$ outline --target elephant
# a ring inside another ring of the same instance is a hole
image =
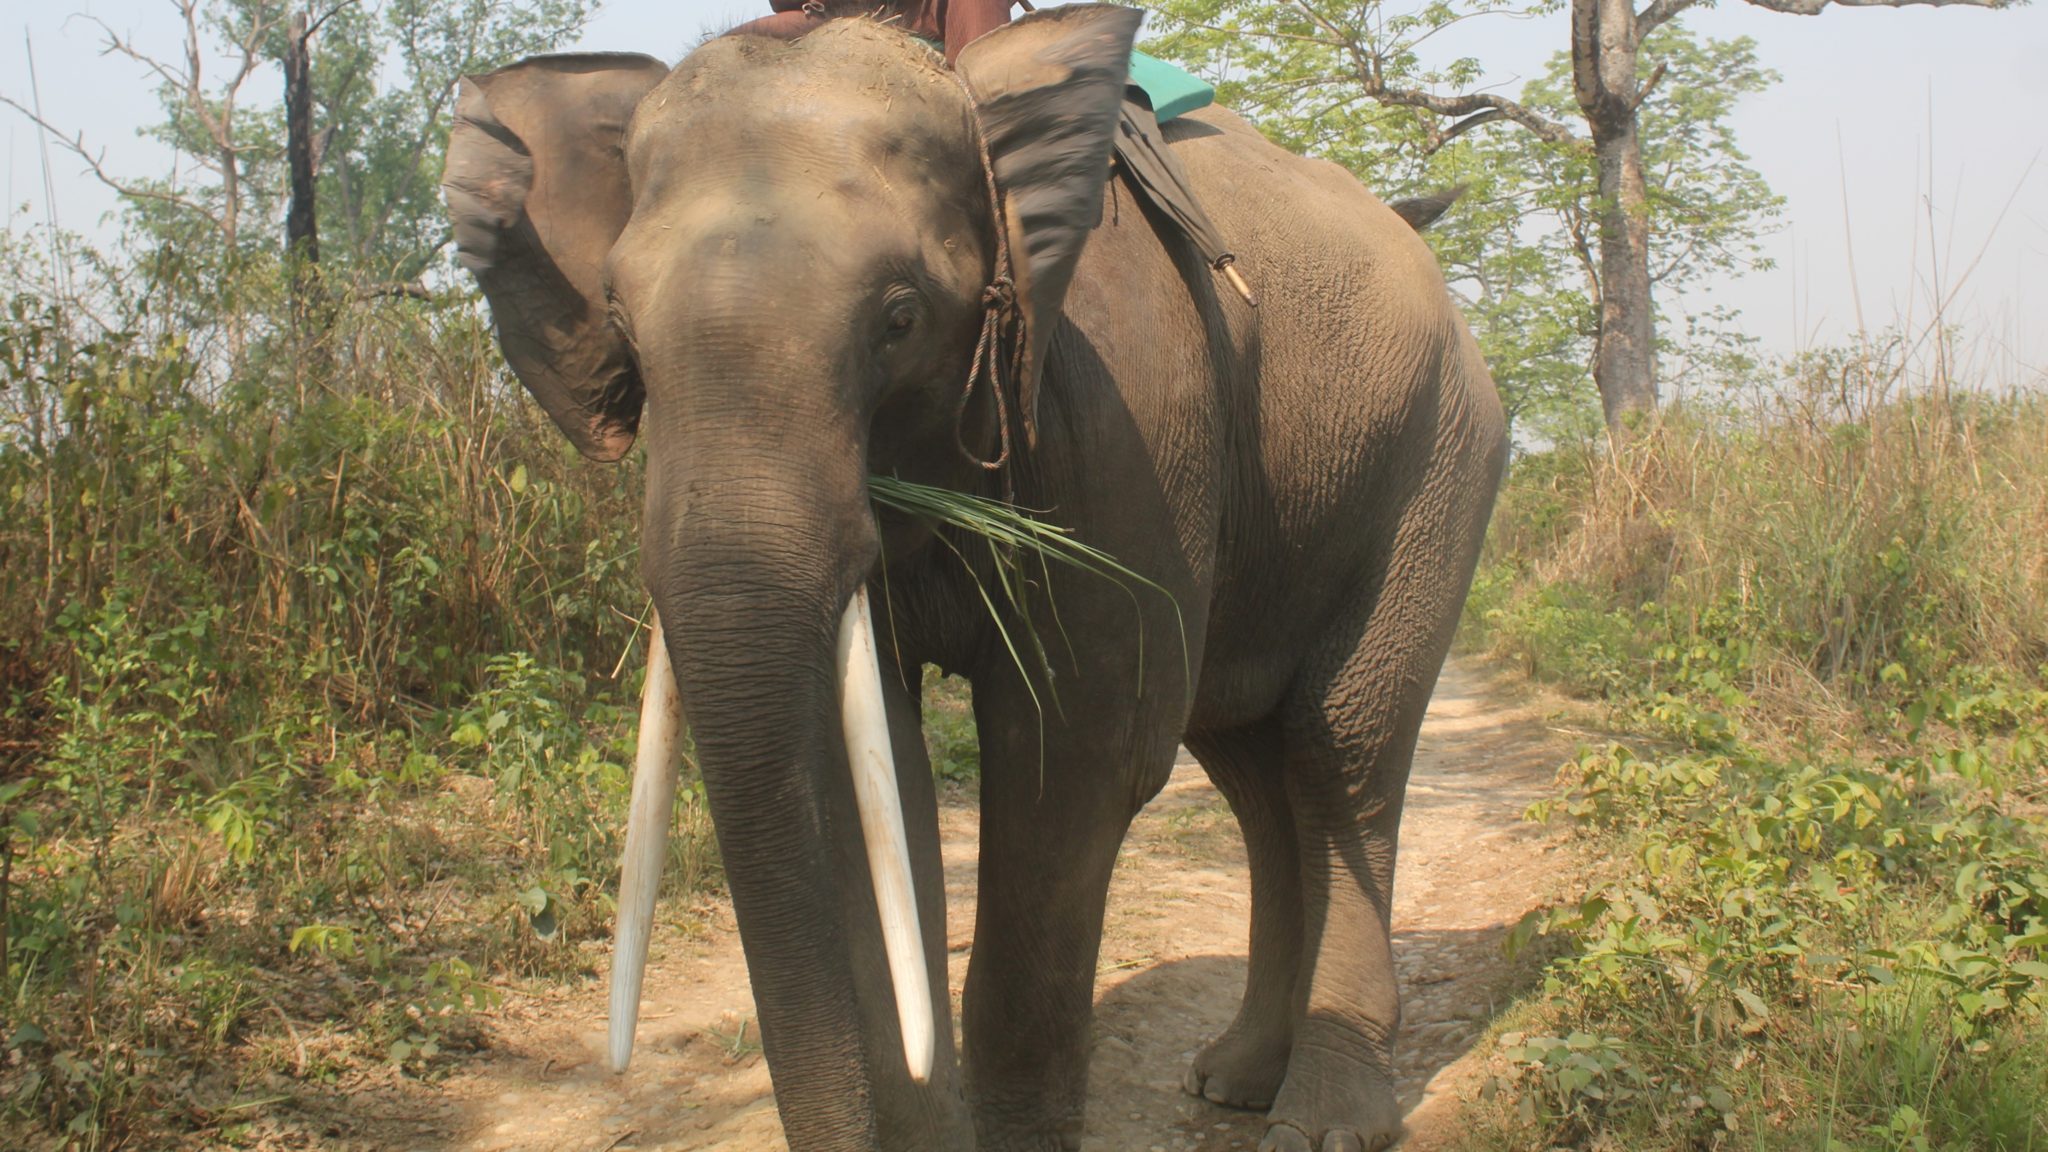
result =
[[[460,256],[482,287],[507,364],[578,449],[599,462],[646,451],[641,567],[656,617],[621,895],[612,1061],[622,1068],[630,1044],[680,727],[687,716],[757,1005],[760,1036],[791,1149],[1076,1149],[1082,1130],[1094,986],[1109,880],[1129,821],[1164,784],[1184,743],[1229,803],[1247,844],[1252,902],[1246,987],[1236,1021],[1194,1059],[1185,1087],[1220,1104],[1268,1112],[1267,1149],[1363,1152],[1399,1137],[1391,1052],[1400,1014],[1388,921],[1402,798],[1422,719],[1472,577],[1508,449],[1502,405],[1428,246],[1343,168],[1288,153],[1218,106],[1167,123],[1164,135],[1262,297],[1256,308],[1232,293],[1110,168],[1137,10],[1082,3],[1031,13],[967,45],[953,70],[927,45],[874,18],[834,19],[799,39],[713,37],[675,66],[626,53],[539,56],[462,83],[443,183]],[[979,900],[955,1051],[935,785],[920,734],[920,688],[928,666],[969,680],[981,752]],[[1047,564],[1006,602],[987,545],[954,527],[875,508],[871,475],[1012,502],[1145,577],[1145,588]],[[1013,653],[1027,629],[1044,642],[1042,663]]]

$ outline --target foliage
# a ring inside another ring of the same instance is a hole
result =
[[[964,680],[945,676],[934,667],[927,667],[923,697],[924,728],[933,772],[938,779],[955,784],[970,784],[978,780],[980,771],[977,733],[971,703],[971,695]]]
[[[1374,96],[1389,87],[1490,91],[1483,63],[1472,58],[1432,62],[1425,48],[1430,37],[1475,16],[1548,11],[1550,4],[1505,5],[1494,0],[1415,7],[1237,0],[1171,0],[1160,7],[1166,30],[1146,47],[1203,72],[1218,83],[1220,97],[1288,149],[1336,161],[1387,200],[1464,186],[1465,198],[1427,233],[1490,365],[1516,426],[1556,441],[1599,428],[1599,404],[1590,384],[1590,362],[1600,311],[1595,158],[1583,140],[1563,133],[1577,115],[1569,52],[1554,53],[1542,74],[1526,82],[1514,103],[1558,129],[1555,139],[1502,118],[1454,134],[1434,111],[1380,104]],[[1663,340],[1664,374],[1680,384],[1748,348],[1724,314],[1702,307],[1701,287],[1715,277],[1770,265],[1759,244],[1783,206],[1747,160],[1729,126],[1737,101],[1767,89],[1778,77],[1758,63],[1753,40],[1701,38],[1675,20],[1655,29],[1641,45],[1641,69],[1662,75],[1639,109],[1652,262]],[[1361,59],[1351,45],[1369,46],[1377,55]]]
[[[1500,1042],[1468,1147],[2023,1149],[2048,1145],[2040,1101],[2048,1083],[2048,793],[2048,501],[2048,406],[2041,397],[1899,392],[1883,344],[1827,351],[1793,362],[1771,393],[1668,421],[1606,458],[1565,450],[1521,460],[1504,494],[1468,624],[1537,675],[1597,700],[1624,737],[1582,751],[1530,815],[1572,826],[1599,858],[1581,896],[1531,915],[1510,936],[1514,947],[1548,934],[1568,946]]]
[[[1517,1131],[1557,1144],[1604,1137],[1634,1147],[1699,1147],[1740,1132],[1768,1147],[1893,1147],[1905,1124],[1930,1147],[2024,1149],[2048,1136],[2031,1104],[2048,1085],[2048,1065],[2032,1042],[2048,1019],[2048,843],[2022,789],[2043,784],[2048,692],[2037,692],[2014,726],[1927,726],[1894,755],[1802,755],[1725,740],[1647,757],[1620,743],[1584,753],[1561,773],[1562,797],[1538,805],[1536,818],[1570,817],[1614,845],[1615,859],[1582,900],[1531,915],[1518,934],[1564,933],[1575,947],[1548,970],[1541,1032],[1503,1036],[1504,1068],[1492,1082]]]
[[[339,9],[314,39],[313,68],[316,131],[326,132],[319,191],[324,259],[342,261],[366,275],[404,284],[418,278],[445,241],[447,228],[438,190],[447,125],[460,77],[543,51],[573,37],[596,8],[594,0],[392,0],[374,7],[354,6]]]

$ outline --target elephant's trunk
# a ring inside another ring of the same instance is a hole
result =
[[[865,587],[855,591],[840,622],[835,671],[840,690],[842,728],[892,982],[908,1072],[919,1085],[929,1080],[934,1057],[935,1031],[923,943],[871,617]],[[656,896],[677,783],[675,763],[682,711],[659,618],[652,633],[622,871],[610,1004],[609,1051],[611,1068],[622,1073],[630,1062]]]
[[[949,1147],[963,1118],[945,1021],[941,880],[928,792],[906,811],[895,792],[918,784],[916,737],[884,631],[879,652],[862,591],[881,554],[877,524],[867,498],[864,422],[833,410],[838,394],[827,390],[732,400],[739,387],[713,387],[700,369],[686,403],[649,411],[648,509],[641,555],[692,737],[749,968],[763,1045],[791,1148]],[[615,989],[622,1048],[637,956],[621,951]],[[666,824],[664,790],[640,789],[657,811],[632,821]],[[800,369],[769,364],[757,378],[796,378]],[[889,753],[901,750],[912,779],[905,781]]]

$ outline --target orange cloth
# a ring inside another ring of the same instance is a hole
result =
[[[901,26],[915,35],[943,43],[949,64],[967,43],[1009,21],[1012,0],[893,0],[879,6],[885,13],[899,15]],[[822,4],[807,12],[804,0],[769,0],[776,14],[732,28],[731,33],[795,38],[826,19]]]

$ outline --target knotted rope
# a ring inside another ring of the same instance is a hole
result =
[[[998,189],[986,135],[977,116],[973,116],[974,130],[995,232],[995,253],[992,279],[981,295],[983,320],[970,369],[956,408],[956,443],[963,456],[987,472],[1003,471],[1012,456],[1012,436],[1006,382],[1016,380],[1023,352],[1021,332],[1015,330],[1020,317],[1003,204]],[[997,420],[999,452],[994,460],[985,460],[965,442],[966,411],[982,378],[987,377]],[[1014,496],[1011,474],[1004,473],[1004,494],[1007,501]],[[972,110],[974,97],[964,80],[955,74],[968,96]]]

